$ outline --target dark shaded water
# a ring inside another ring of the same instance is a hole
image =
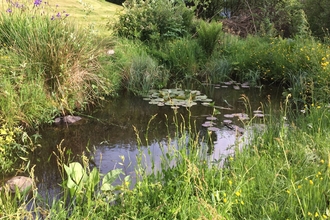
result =
[[[131,175],[134,179],[134,166],[136,163],[136,157],[139,153],[136,132],[137,130],[142,140],[141,152],[145,155],[144,160],[147,167],[151,172],[151,161],[154,161],[156,167],[160,165],[160,157],[163,151],[167,150],[165,143],[169,128],[170,132],[176,129],[173,122],[174,111],[169,106],[159,107],[156,105],[151,105],[140,97],[136,97],[127,95],[123,95],[122,97],[108,100],[104,102],[102,108],[97,109],[87,117],[75,124],[68,126],[57,126],[55,125],[44,128],[40,133],[42,137],[41,145],[42,147],[35,151],[31,158],[31,165],[35,164],[35,173],[38,183],[38,187],[40,191],[54,195],[59,189],[58,185],[61,181],[61,177],[59,173],[54,153],[58,155],[57,146],[61,144],[62,148],[65,147],[67,152],[71,152],[71,158],[77,158],[84,153],[92,160],[102,173],[106,173],[115,168],[122,168],[125,173]],[[215,141],[214,148],[209,150],[209,158],[219,160],[223,155],[227,155],[232,152],[229,146],[233,145],[236,139],[236,131],[231,130],[221,123],[224,114],[241,113],[247,112],[246,106],[241,98],[242,94],[249,98],[251,110],[257,110],[261,107],[277,109],[280,103],[281,93],[277,88],[267,88],[257,89],[253,88],[237,90],[230,88],[215,88],[212,86],[200,91],[214,100],[216,106],[228,107],[228,103],[233,106],[233,110],[220,110],[221,114],[217,116],[218,120],[216,125],[219,129],[215,134]],[[203,131],[207,130],[200,125],[206,120],[206,116],[212,114],[213,108],[203,106],[199,104],[190,108],[191,120],[195,121],[197,130]],[[177,112],[188,117],[188,111],[181,107]],[[144,136],[148,130],[148,145],[146,142]],[[269,106],[268,97],[273,104]],[[92,150],[91,152],[86,151],[86,147]],[[150,120],[153,115],[156,115],[152,121]],[[243,124],[236,120],[237,125]],[[149,129],[147,130],[149,121],[150,123]],[[151,151],[151,157],[147,152]],[[158,143],[163,143],[162,147]],[[121,158],[125,158],[124,162]]]

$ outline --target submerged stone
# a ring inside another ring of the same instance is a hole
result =
[[[82,118],[78,116],[68,115],[66,116],[64,116],[55,118],[54,122],[56,123],[54,124],[63,124],[61,123],[71,124],[76,123],[76,122],[81,120]]]
[[[23,192],[28,192],[32,190],[33,184],[34,182],[32,178],[23,176],[16,176],[6,181],[6,182],[4,187],[0,187],[0,190],[4,190],[5,187],[9,187],[7,188],[11,191],[9,192],[15,193],[16,191],[17,190],[22,193]]]

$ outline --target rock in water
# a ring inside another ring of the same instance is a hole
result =
[[[23,176],[16,176],[10,179],[6,182],[4,187],[0,187],[0,191],[1,190],[6,187],[13,193],[17,192],[16,191],[16,188],[19,192],[23,193],[24,192],[28,192],[32,190],[32,187],[34,182],[32,178]]]
[[[59,124],[63,123],[68,124],[72,124],[82,119],[82,118],[78,116],[68,115],[67,116],[59,117],[55,118],[54,122],[56,123],[54,124]]]

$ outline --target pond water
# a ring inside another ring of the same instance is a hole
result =
[[[151,171],[151,161],[154,161],[155,167],[159,168],[161,155],[168,150],[165,143],[167,136],[176,129],[173,122],[174,110],[169,106],[160,106],[150,104],[142,98],[122,93],[120,97],[104,101],[101,107],[94,110],[76,124],[59,126],[55,125],[42,128],[40,132],[42,139],[40,143],[41,147],[36,150],[31,157],[31,165],[35,165],[35,174],[39,191],[55,196],[59,191],[59,185],[61,178],[57,164],[55,154],[58,154],[57,145],[65,147],[71,158],[77,158],[85,152],[86,156],[90,158],[93,166],[97,166],[103,174],[115,168],[120,168],[134,179],[134,171],[139,153],[144,154],[144,164],[149,172]],[[219,128],[214,132],[214,149],[208,149],[208,156],[210,160],[219,160],[224,156],[232,153],[231,147],[237,139],[237,129],[233,129],[234,125],[226,126],[222,121],[226,119],[224,116],[235,113],[252,113],[248,116],[253,117],[252,111],[270,107],[274,110],[279,109],[281,94],[280,88],[242,88],[238,90],[232,87],[224,88],[217,86],[206,86],[199,90],[213,100],[215,106],[225,107],[218,110],[222,113],[217,115],[215,128]],[[204,132],[208,129],[202,126],[208,116],[212,115],[215,108],[204,106],[200,103],[190,108],[190,118],[196,125],[197,130]],[[188,120],[188,112],[186,108],[178,108],[178,113]],[[233,120],[233,124],[242,127],[242,123],[236,117],[227,119]],[[138,147],[137,132],[142,140],[141,148]],[[246,109],[246,100],[242,99],[242,94],[250,101]],[[148,144],[144,139],[146,132],[148,132]],[[267,102],[270,98],[272,106]]]

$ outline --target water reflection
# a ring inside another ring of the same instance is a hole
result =
[[[62,181],[59,173],[54,152],[57,153],[57,146],[61,143],[62,147],[67,147],[67,152],[71,152],[71,158],[78,157],[84,153],[94,161],[94,165],[98,167],[103,174],[115,168],[121,168],[126,174],[134,176],[135,165],[137,162],[137,156],[143,153],[144,162],[148,172],[152,172],[153,166],[159,169],[161,162],[160,157],[165,152],[170,151],[167,147],[166,142],[167,136],[173,134],[176,128],[173,119],[175,116],[174,112],[169,106],[159,107],[155,105],[150,105],[140,97],[126,95],[119,98],[108,100],[104,102],[102,107],[90,113],[91,117],[86,117],[78,123],[68,126],[52,126],[44,128],[41,132],[42,137],[41,146],[31,157],[32,164],[36,165],[35,170],[35,174],[39,182],[38,186],[40,190],[46,194],[50,191],[53,196],[59,190],[58,184]],[[221,114],[217,116],[217,126],[219,130],[215,132],[213,136],[215,143],[213,148],[208,150],[208,156],[210,160],[219,160],[225,155],[231,154],[233,150],[231,147],[237,139],[237,132],[226,127],[221,123],[223,114],[240,113],[246,113],[247,111],[245,103],[240,98],[243,94],[249,98],[249,105],[253,111],[262,107],[279,108],[275,106],[268,106],[267,96],[271,96],[272,103],[280,104],[277,98],[281,92],[276,90],[268,89],[250,89],[238,90],[208,87],[208,90],[201,91],[212,98],[216,106],[232,106],[232,110],[220,110]],[[204,119],[213,112],[213,108],[200,105],[190,108],[190,119],[196,125],[196,129],[202,133],[208,131],[200,125],[207,119]],[[188,112],[185,108],[180,108],[177,115],[180,120],[183,114],[184,121],[188,121]],[[137,139],[137,134],[141,139],[142,143],[138,144]],[[95,150],[90,152],[86,151],[86,147]],[[148,135],[148,144],[145,138],[146,132]],[[242,123],[236,120],[236,124]],[[150,120],[154,115],[154,120]],[[140,144],[140,148],[136,147]]]

